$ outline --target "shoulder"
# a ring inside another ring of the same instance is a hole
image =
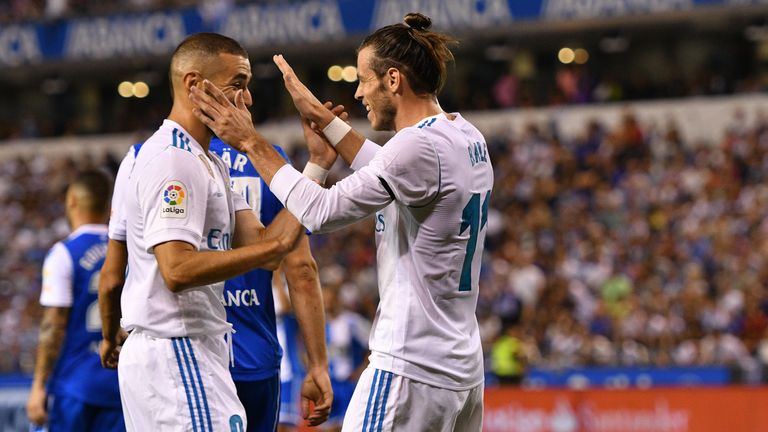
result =
[[[403,129],[390,139],[377,154],[374,159],[379,159],[380,163],[383,163],[391,168],[397,167],[397,169],[411,172],[434,167],[437,162],[437,156],[434,143],[434,136],[415,126]]]
[[[424,149],[431,148],[430,141],[424,132],[416,127],[409,127],[401,130],[394,135],[381,149],[374,158],[382,159],[386,162],[391,162],[397,160],[408,160],[417,155],[422,154]]]
[[[71,264],[72,258],[68,245],[75,239],[71,238],[68,238],[54,244],[49,250],[45,259],[45,266],[57,266],[69,263]]]

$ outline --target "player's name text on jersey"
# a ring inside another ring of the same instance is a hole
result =
[[[106,255],[107,247],[107,243],[99,243],[89,248],[79,260],[79,265],[86,270],[90,271],[94,269],[94,267],[102,261]]]
[[[231,169],[241,172],[243,172],[245,166],[247,162],[247,157],[244,155],[239,153],[235,155],[234,163],[232,160],[231,154],[229,149],[224,149],[221,154],[221,158],[224,163]]]
[[[473,142],[467,147],[470,161],[473,167],[477,164],[481,162],[488,162],[488,156],[487,147],[485,142]]]

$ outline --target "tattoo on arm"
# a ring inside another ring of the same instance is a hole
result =
[[[43,317],[40,328],[38,349],[37,351],[35,371],[35,380],[41,383],[45,383],[50,375],[58,359],[65,334],[70,308],[66,307],[44,307]]]

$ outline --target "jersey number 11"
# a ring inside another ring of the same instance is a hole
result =
[[[459,234],[464,233],[468,227],[470,231],[470,236],[468,241],[460,279],[459,291],[470,291],[472,286],[472,263],[477,246],[479,232],[484,228],[487,222],[488,214],[488,208],[491,191],[486,192],[481,209],[480,202],[480,193],[474,193],[467,204],[464,208],[462,214],[462,221],[460,227]]]

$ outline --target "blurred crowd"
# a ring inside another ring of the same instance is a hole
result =
[[[626,114],[620,127],[612,131],[593,121],[577,139],[559,139],[557,131],[532,125],[519,133],[491,140],[497,182],[489,218],[488,250],[477,312],[487,351],[492,352],[500,336],[520,358],[519,362],[541,367],[592,366],[663,366],[724,365],[732,368],[745,380],[756,380],[768,359],[768,266],[768,185],[765,178],[768,166],[768,116],[748,127],[743,113],[737,113],[724,134],[708,143],[691,143],[682,138],[674,124],[661,127],[641,126],[631,114]]]
[[[519,382],[527,367],[721,365],[733,368],[743,380],[759,380],[768,360],[768,187],[768,117],[748,125],[743,114],[737,114],[722,135],[707,142],[688,142],[672,123],[661,126],[641,124],[628,111],[619,127],[610,129],[595,121],[584,125],[584,132],[578,137],[560,137],[556,126],[531,124],[521,130],[487,138],[496,176],[490,211],[477,314],[489,371],[505,382]],[[0,372],[31,372],[39,318],[40,265],[49,246],[68,232],[61,201],[64,186],[78,168],[103,165],[114,172],[117,163],[110,158],[46,159],[42,157],[0,162],[0,242],[6,246],[0,260],[0,366]],[[377,297],[373,224],[369,221],[330,235],[312,236],[311,243],[324,280],[340,285],[337,296],[344,307],[370,318],[375,314]],[[297,166],[302,166],[307,156],[299,150],[292,155]],[[335,178],[344,177],[345,171],[334,169]]]

